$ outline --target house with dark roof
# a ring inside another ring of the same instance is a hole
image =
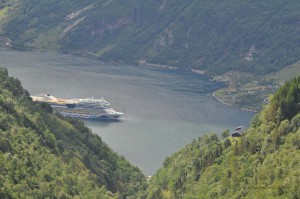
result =
[[[232,137],[241,137],[245,131],[245,127],[244,126],[240,126],[236,128],[234,133],[231,134]]]

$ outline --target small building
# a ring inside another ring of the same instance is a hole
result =
[[[10,42],[6,42],[5,45],[6,48],[12,48],[12,46]]]
[[[240,126],[236,128],[234,133],[231,134],[232,137],[241,137],[245,131],[245,127],[244,126]]]
[[[148,175],[150,176],[146,176],[146,181],[149,182],[151,181],[152,176]]]

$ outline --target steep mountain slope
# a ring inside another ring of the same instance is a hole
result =
[[[101,141],[101,138],[91,133],[80,121],[71,119],[64,119],[59,115],[54,114],[52,108],[46,104],[37,104],[32,102],[28,92],[21,87],[21,83],[16,79],[8,77],[6,69],[1,68],[0,73],[0,188],[0,198],[115,198],[122,198],[133,195],[136,191],[145,189],[146,183],[144,176],[139,169],[133,166],[127,161],[112,151],[106,144]]]
[[[299,24],[300,16],[300,1],[292,0],[242,1],[192,0],[180,1],[158,0],[142,1],[130,0],[125,2],[121,0],[89,0],[83,1],[75,0],[28,1],[6,0],[8,6],[3,6],[2,11],[6,17],[0,18],[2,25],[2,35],[9,37],[16,48],[31,48],[59,50],[66,52],[95,56],[105,60],[120,60],[129,62],[141,60],[154,63],[178,66],[184,68],[194,68],[203,69],[215,73],[222,73],[229,70],[234,70],[255,73],[270,73],[299,60],[300,56],[300,28]]]
[[[254,117],[251,126],[242,137],[236,138],[228,137],[221,141],[213,134],[202,137],[192,143],[165,160],[164,165],[151,180],[149,188],[146,194],[140,194],[141,198],[233,198],[300,198],[300,164],[299,164],[300,152],[300,75],[286,84],[276,93],[269,105],[265,107],[263,111]]]

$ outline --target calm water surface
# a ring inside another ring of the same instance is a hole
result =
[[[114,109],[126,113],[120,122],[86,121],[86,125],[102,138],[113,150],[124,156],[132,163],[137,166],[147,175],[152,175],[160,167],[165,158],[200,136],[212,132],[219,134],[225,129],[233,130],[237,125],[248,125],[253,113],[243,111],[220,104],[211,97],[210,93],[221,85],[210,81],[207,77],[188,72],[180,72],[148,67],[105,63],[87,58],[51,53],[18,52],[0,48],[0,65],[8,68],[10,75],[19,78],[24,86],[32,95],[44,93],[50,93],[55,96],[65,98],[103,97],[109,101]]]

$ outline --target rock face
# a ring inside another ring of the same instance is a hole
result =
[[[116,60],[129,61],[144,60],[151,63],[204,70],[215,73],[222,73],[231,70],[254,73],[268,73],[279,69],[299,60],[300,56],[299,33],[300,3],[292,0],[288,5],[280,0],[259,2],[234,0],[229,2],[188,0],[184,1],[152,0],[144,2],[133,0],[124,2],[120,0],[89,0],[85,1],[73,0],[44,2],[22,1],[17,4],[12,0],[5,3],[2,12],[7,14],[0,19],[0,24],[3,24],[2,35],[11,38],[13,47],[20,48],[29,47],[45,49],[60,50],[67,52],[93,55],[105,60]]]

